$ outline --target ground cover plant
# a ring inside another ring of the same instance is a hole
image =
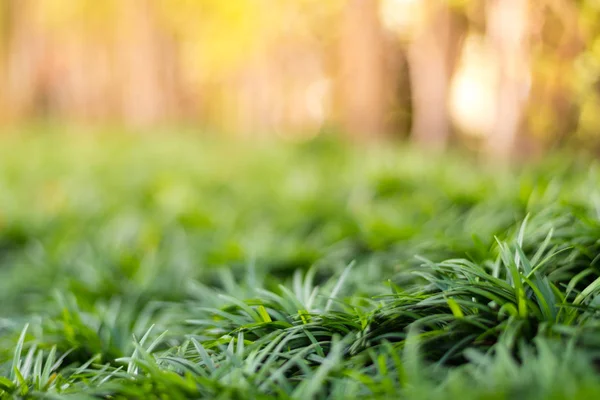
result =
[[[295,398],[299,399],[394,398],[593,398],[600,395],[600,173],[597,162],[570,155],[550,156],[540,163],[509,168],[482,165],[459,154],[433,158],[403,147],[358,149],[325,139],[301,144],[234,143],[178,136],[143,139],[132,137],[67,137],[51,136],[4,138],[0,151],[0,396],[6,398]]]

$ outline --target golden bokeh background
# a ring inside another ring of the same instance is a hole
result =
[[[0,0],[0,126],[11,127],[36,121],[53,121],[76,126],[106,125],[145,128],[160,126],[185,126],[225,135],[300,139],[334,131],[360,141],[392,137],[409,139],[429,147],[443,148],[454,142],[503,157],[512,153],[535,154],[552,147],[571,144],[593,148],[600,142],[600,1],[592,0],[115,0]]]

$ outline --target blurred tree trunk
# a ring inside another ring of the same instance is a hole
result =
[[[412,103],[412,137],[414,141],[430,148],[442,148],[446,146],[450,136],[450,127],[448,106],[449,86],[457,55],[457,48],[460,37],[450,9],[445,1],[435,0],[423,0],[422,4],[424,19],[408,48],[408,58],[411,81]]]
[[[6,0],[0,3],[0,81],[3,87],[7,87],[7,73],[6,66],[8,55],[8,39],[10,31],[9,28],[11,22],[10,19],[10,15],[12,4],[12,0]],[[7,116],[7,100],[5,90],[0,93],[0,122],[4,122]]]
[[[532,98],[546,107],[549,118],[548,126],[544,126],[545,132],[540,132],[540,136],[544,137],[545,141],[555,145],[562,145],[573,132],[577,130],[580,111],[580,107],[574,100],[573,86],[571,80],[575,61],[586,49],[586,40],[580,22],[578,5],[570,0],[546,0],[539,5],[537,10],[540,16],[535,24],[538,28],[537,37],[531,37],[532,42],[538,42],[549,43],[549,48],[545,50],[553,54],[554,69],[551,77],[544,79],[543,86]],[[556,38],[556,30],[563,33]],[[552,36],[550,38],[543,35]]]
[[[167,114],[168,106],[164,95],[163,78],[164,65],[167,60],[163,59],[160,49],[161,40],[151,2],[147,0],[128,0],[121,3],[120,12],[118,61],[122,64],[120,70],[122,74],[121,79],[122,94],[121,105],[123,115],[127,123],[136,126],[147,126],[165,119]]]
[[[35,104],[41,89],[40,84],[41,78],[44,74],[43,70],[48,67],[43,64],[43,54],[45,50],[44,36],[32,18],[33,5],[31,1],[25,0],[18,1],[10,0],[5,3],[8,23],[6,30],[7,37],[6,42],[5,100],[9,107],[8,112],[14,117],[25,116],[35,116],[38,111]]]
[[[343,11],[339,47],[339,108],[341,124],[344,131],[355,139],[362,140],[372,139],[384,135],[386,130],[385,123],[386,106],[385,85],[384,36],[378,13],[378,1],[372,0],[347,0]]]
[[[496,54],[499,71],[499,77],[497,91],[497,104],[495,120],[487,142],[487,152],[497,158],[504,159],[509,158],[514,149],[523,118],[527,95],[529,74],[529,53],[527,44],[528,20],[528,0],[488,0],[486,13],[487,27],[487,34]]]

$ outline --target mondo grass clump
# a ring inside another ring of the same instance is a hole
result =
[[[146,139],[128,136],[72,137],[50,135],[4,138],[0,158],[0,398],[138,398],[299,399],[398,398],[421,399],[584,399],[600,397],[600,182],[598,162],[570,154],[549,155],[543,162],[508,167],[488,166],[457,153],[433,159],[413,149],[392,147],[360,149],[322,138],[302,144],[230,142],[173,135]]]

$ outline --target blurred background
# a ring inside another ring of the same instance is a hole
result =
[[[600,150],[600,0],[93,0],[0,0],[0,127],[13,127],[34,122],[57,122],[79,127],[118,126],[140,130],[160,126],[181,126],[222,135],[300,140],[334,132],[358,142],[394,138],[437,149],[457,145],[502,158],[517,154],[529,157],[563,145]]]

